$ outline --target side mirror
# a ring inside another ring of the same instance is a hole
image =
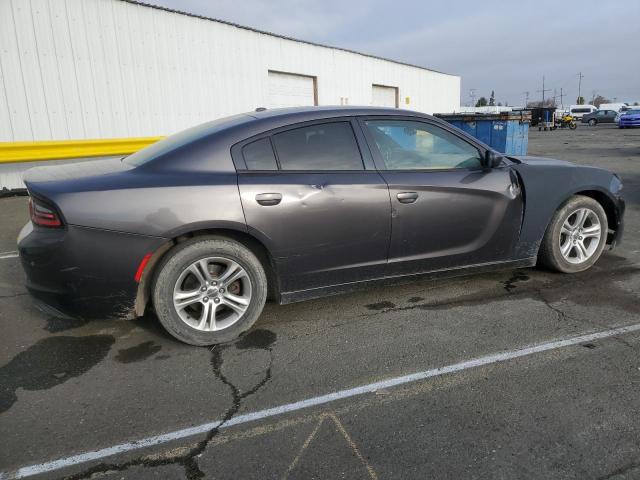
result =
[[[491,169],[497,167],[501,164],[503,157],[498,153],[492,150],[487,150],[484,157],[483,166],[486,169]]]

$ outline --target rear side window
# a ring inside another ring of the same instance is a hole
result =
[[[337,122],[333,123],[326,123],[298,128],[275,134],[272,138],[282,170],[363,170],[363,163],[353,130],[349,122]]]
[[[262,138],[262,139],[249,143],[242,148],[242,153],[248,170],[277,170],[277,164],[273,150],[269,138]]]

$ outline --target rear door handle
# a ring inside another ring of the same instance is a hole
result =
[[[271,206],[278,205],[282,199],[282,195],[279,193],[261,193],[256,195],[255,199],[260,205],[267,206]]]
[[[397,199],[398,199],[400,203],[414,203],[418,197],[419,196],[417,192],[402,192],[397,194]]]

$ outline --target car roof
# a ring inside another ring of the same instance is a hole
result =
[[[428,118],[438,121],[438,119],[424,113],[396,108],[360,106],[317,106],[313,107],[302,107],[267,109],[245,113],[246,117],[252,118],[254,122],[247,122],[242,128],[247,137],[273,129],[310,121],[338,118],[344,118],[358,116],[406,116]]]
[[[189,132],[191,141],[210,135],[233,130],[246,137],[268,130],[303,122],[333,118],[369,115],[374,116],[378,115],[385,116],[404,116],[427,117],[438,121],[438,119],[421,112],[387,107],[349,106],[308,106],[306,107],[297,107],[266,109],[259,108],[252,112],[247,112],[227,117],[220,118],[191,128],[186,131],[177,133],[183,135]]]
[[[257,109],[253,112],[245,113],[257,119],[289,119],[293,122],[326,118],[344,116],[379,115],[389,115],[426,116],[426,114],[415,111],[389,107],[353,106],[309,106],[305,107],[297,107],[266,109]]]

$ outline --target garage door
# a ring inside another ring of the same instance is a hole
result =
[[[398,91],[397,87],[393,87],[378,85],[372,85],[372,106],[393,107],[398,107],[397,101],[398,95]]]
[[[298,106],[311,106],[315,105],[315,77],[294,74],[269,71],[268,74],[269,79],[268,86],[268,98],[269,108],[293,107]]]

